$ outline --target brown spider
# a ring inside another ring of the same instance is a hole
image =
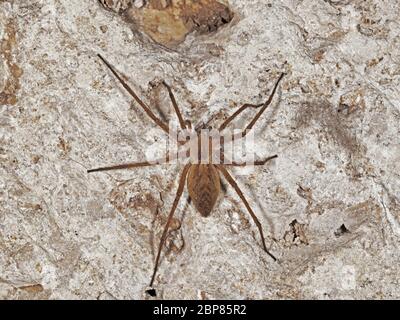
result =
[[[195,207],[203,217],[209,216],[217,200],[221,187],[220,172],[235,190],[247,209],[258,229],[261,237],[263,248],[267,254],[275,260],[276,259],[267,249],[262,228],[260,223],[241,190],[234,179],[225,167],[228,166],[246,166],[246,163],[232,162],[224,163],[224,154],[223,143],[220,149],[221,154],[217,162],[213,156],[212,139],[210,136],[204,138],[200,131],[205,126],[195,129],[195,139],[187,139],[183,141],[179,141],[179,146],[186,146],[190,141],[199,146],[197,150],[201,149],[202,141],[207,140],[206,145],[210,151],[208,157],[209,162],[205,164],[199,152],[191,156],[185,151],[184,158],[188,161],[184,167],[179,180],[179,184],[176,195],[160,240],[154,268],[150,283],[150,287],[152,287],[158,267],[161,251],[167,236],[167,232],[181,196],[184,190],[185,181],[187,180],[187,187],[190,198],[193,202]],[[245,129],[237,138],[243,138],[255,124],[271,102],[275,93],[279,83],[285,74],[282,73],[276,83],[267,101],[264,103],[256,105],[250,104],[244,104],[240,108],[224,121],[218,129],[218,133],[222,131],[241,113],[248,108],[261,108],[256,115]],[[98,55],[127,91],[142,108],[149,117],[167,134],[171,134],[172,129],[156,116],[150,109],[136,94],[114,69],[109,62],[100,55]],[[171,160],[168,156],[163,162],[159,161],[154,162],[150,161],[129,163],[87,170],[91,172],[150,166],[170,161]],[[191,129],[190,122],[184,120],[178,106],[170,86],[163,82],[163,84],[167,89],[174,109],[179,121],[180,127],[183,131]],[[261,161],[255,161],[252,165],[263,165],[268,161],[277,157],[277,155],[273,155]],[[155,290],[147,290],[151,295],[155,295]],[[223,138],[219,140],[223,142]]]

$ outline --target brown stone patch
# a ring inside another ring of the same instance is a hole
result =
[[[218,31],[219,28],[232,20],[233,15],[228,6],[217,1],[213,0],[200,0],[196,1],[192,0],[148,0],[143,7],[139,8],[132,6],[126,11],[127,18],[134,23],[140,31],[145,33],[158,43],[168,47],[173,47],[184,41],[186,37],[190,32],[197,31],[202,34]]]
[[[17,92],[20,88],[20,84],[19,79],[24,71],[14,62],[13,56],[16,45],[16,29],[14,20],[9,20],[5,27],[5,34],[4,38],[0,40],[0,56],[4,62],[4,71],[3,79],[0,79],[0,105],[8,104],[11,105],[15,105],[17,102]]]
[[[365,109],[364,90],[360,88],[357,90],[348,92],[348,93],[341,96],[340,99],[339,103],[338,112],[342,112],[344,114],[348,115],[353,113],[359,110],[364,111],[365,111]]]
[[[285,232],[284,237],[284,238],[286,242],[289,246],[296,245],[304,244],[307,245],[309,244],[308,240],[306,236],[306,226],[307,225],[299,223],[296,219],[289,224],[290,228],[290,231]]]
[[[132,1],[130,0],[99,0],[99,1],[106,9],[120,13],[124,11],[128,8],[130,7]]]
[[[40,284],[33,284],[35,285],[30,285],[19,287],[19,289],[23,290],[29,293],[39,293],[43,291],[44,289],[42,285]]]
[[[70,144],[62,137],[59,137],[59,143],[57,145],[59,149],[60,149],[63,154],[68,154],[70,152],[71,148]]]

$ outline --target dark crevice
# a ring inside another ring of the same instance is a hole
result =
[[[152,297],[156,297],[157,296],[156,291],[155,289],[150,289],[146,290],[146,293]]]
[[[335,236],[338,237],[342,236],[342,235],[350,232],[344,224],[342,224],[334,233]]]

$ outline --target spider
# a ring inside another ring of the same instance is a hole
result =
[[[221,189],[221,174],[236,192],[239,197],[245,206],[257,227],[261,238],[263,249],[272,259],[276,261],[275,256],[269,252],[266,246],[262,227],[245,196],[232,176],[225,167],[230,166],[246,166],[246,163],[236,162],[223,163],[224,155],[223,142],[220,151],[220,161],[216,161],[212,154],[211,141],[211,136],[205,136],[201,134],[201,129],[205,129],[205,125],[195,128],[195,139],[188,139],[179,142],[179,145],[186,146],[190,144],[201,145],[205,140],[211,151],[208,159],[208,163],[203,163],[200,158],[200,152],[194,156],[185,152],[184,157],[187,162],[184,166],[180,175],[178,187],[173,204],[168,216],[160,241],[153,271],[150,283],[152,289],[159,264],[161,252],[166,239],[168,230],[174,214],[185,187],[185,182],[187,182],[187,187],[190,198],[198,212],[204,217],[208,217],[214,207]],[[252,120],[238,137],[243,138],[250,131],[266,109],[270,105],[279,84],[285,73],[282,73],[276,82],[268,99],[263,103],[255,105],[253,104],[244,104],[221,124],[218,129],[218,132],[222,132],[235,118],[245,110],[249,108],[254,108],[259,110]],[[148,116],[167,134],[171,134],[172,129],[152,112],[150,108],[144,103],[107,60],[99,54],[97,55]],[[93,172],[151,166],[170,161],[168,157],[162,161],[149,161],[128,163],[111,166],[97,168],[88,170],[88,173]],[[191,130],[191,126],[190,122],[184,120],[170,86],[163,80],[163,84],[167,90],[182,131]],[[256,161],[251,165],[263,165],[267,162],[277,157],[277,154],[260,161]],[[154,295],[155,289],[147,290],[151,295]]]

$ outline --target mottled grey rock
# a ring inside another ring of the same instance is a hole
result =
[[[166,49],[135,32],[129,23],[94,0],[0,1],[0,298],[65,299],[145,299],[159,239],[175,194],[179,167],[166,165],[158,167],[87,175],[86,170],[97,166],[145,159],[163,140],[164,135],[136,106],[96,56],[100,52],[125,76],[145,101],[176,122],[164,89],[153,84],[163,79],[172,85],[185,117],[194,123],[212,118],[216,125],[243,103],[264,102],[280,72],[287,72],[271,107],[256,126],[256,151],[259,158],[277,153],[279,158],[247,175],[239,175],[241,170],[232,170],[262,223],[271,251],[280,259],[277,264],[263,252],[257,229],[236,195],[229,187],[209,218],[202,218],[186,201],[187,193],[180,203],[155,284],[159,298],[231,298],[270,299],[399,298],[400,191],[400,94],[400,43],[399,26],[400,4],[394,1],[261,1],[230,1],[235,19],[215,33],[204,35],[191,34],[175,49]],[[254,113],[249,111],[235,125],[242,128]]]

